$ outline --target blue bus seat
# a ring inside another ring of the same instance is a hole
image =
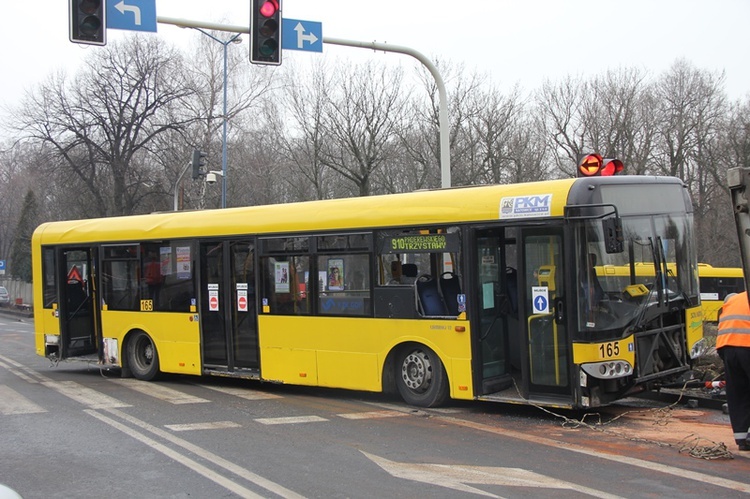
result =
[[[448,314],[455,316],[459,315],[458,304],[458,297],[461,293],[461,289],[459,277],[452,272],[444,272],[440,277],[439,284],[439,288],[444,299]]]
[[[446,307],[438,288],[438,282],[429,275],[423,274],[416,280],[415,287],[415,291],[417,296],[417,300],[420,313],[425,316],[448,316]]]

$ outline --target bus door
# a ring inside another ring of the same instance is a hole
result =
[[[67,248],[59,250],[58,257],[60,272],[64,272],[59,281],[60,283],[58,311],[60,323],[60,359],[97,353],[99,348],[99,343],[97,339],[98,324],[96,303],[95,270],[95,248]]]
[[[233,371],[258,368],[257,310],[255,305],[255,294],[254,243],[250,240],[202,242],[200,247],[201,271],[200,315],[201,321],[203,365],[210,369]]]
[[[520,370],[518,342],[515,338],[519,329],[517,267],[515,228],[494,228],[475,231],[474,242],[476,264],[474,280],[478,299],[474,301],[475,312],[471,315],[478,321],[471,328],[478,331],[477,347],[481,363],[480,374],[481,394],[491,394],[512,386],[512,372]]]
[[[530,398],[534,395],[563,395],[572,396],[569,377],[569,360],[568,335],[565,325],[566,311],[570,311],[570,307],[566,306],[566,300],[570,301],[564,294],[565,277],[562,228],[551,227],[542,229],[536,228],[523,229],[521,253],[524,288],[521,293],[523,304],[523,323],[525,327],[524,386],[523,390],[528,393]]]

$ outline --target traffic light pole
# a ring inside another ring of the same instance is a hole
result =
[[[439,72],[432,62],[421,53],[411,48],[375,42],[365,42],[333,38],[323,37],[323,43],[388,52],[400,53],[412,56],[418,60],[429,70],[435,81],[438,88],[439,100],[440,159],[441,171],[441,188],[451,187],[450,153],[449,146],[449,127],[447,105],[447,96],[443,80]],[[224,25],[220,24],[187,20],[158,16],[156,21],[159,23],[176,25],[182,27],[199,28],[236,33],[249,33],[249,27]]]
[[[192,162],[188,162],[183,170],[180,174],[175,184],[174,189],[174,206],[173,204],[174,211],[179,211],[178,200],[178,192],[180,188],[182,179],[187,172],[192,166]]]

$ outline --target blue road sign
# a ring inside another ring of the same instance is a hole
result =
[[[282,49],[297,50],[319,52],[323,52],[322,23],[318,22],[282,18]]]
[[[6,268],[6,260],[0,260],[0,270],[5,270]]]
[[[157,21],[155,0],[106,0],[107,14],[107,28],[138,31],[157,32]]]
[[[548,309],[547,300],[544,296],[539,296],[534,299],[534,306],[535,312],[539,313],[543,313],[547,312]]]

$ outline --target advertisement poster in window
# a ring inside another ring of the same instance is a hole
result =
[[[190,246],[186,247],[176,247],[176,269],[177,277],[181,279],[191,279],[191,261]]]
[[[344,290],[344,261],[340,258],[332,258],[328,260],[328,290],[333,291],[340,291]]]
[[[288,293],[290,289],[289,280],[289,262],[275,262],[275,293]]]
[[[168,247],[160,247],[160,274],[163,276],[168,276],[172,274],[172,256],[171,247],[167,246]]]

